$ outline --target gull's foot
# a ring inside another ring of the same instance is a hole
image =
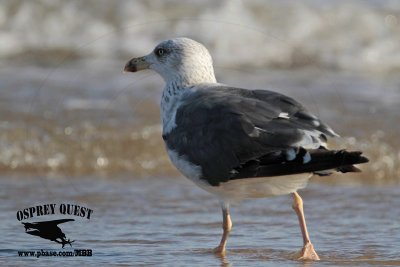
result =
[[[295,254],[295,259],[299,260],[303,260],[316,261],[320,260],[320,259],[313,246],[312,243],[308,243],[302,248],[303,249]]]
[[[213,253],[219,255],[225,255],[226,251],[225,246],[222,246],[221,245],[217,246],[217,247],[213,249]]]

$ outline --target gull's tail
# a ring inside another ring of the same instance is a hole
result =
[[[364,157],[360,151],[353,151],[349,152],[344,150],[328,150],[324,148],[310,150],[300,149],[300,150],[295,158],[289,160],[282,154],[276,157],[272,157],[269,155],[247,163],[236,170],[237,171],[231,179],[235,179],[257,177],[264,177],[288,175],[303,173],[313,173],[319,175],[328,175],[335,171],[344,173],[349,172],[360,172],[360,169],[359,169],[353,165],[369,162],[368,158]]]

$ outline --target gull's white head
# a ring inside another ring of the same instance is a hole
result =
[[[124,70],[130,72],[134,72],[145,69],[152,69],[162,76],[167,84],[174,83],[179,86],[184,87],[204,83],[215,83],[216,79],[214,73],[212,59],[207,49],[201,44],[189,38],[176,38],[174,39],[166,40],[157,45],[151,53],[145,56],[131,59],[125,66]]]

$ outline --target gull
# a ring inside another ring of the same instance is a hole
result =
[[[280,93],[267,90],[253,90],[238,88],[216,82],[212,58],[205,46],[189,38],[175,38],[161,42],[149,55],[131,59],[125,64],[124,72],[135,72],[147,69],[155,70],[165,82],[161,100],[161,117],[163,129],[162,135],[170,160],[183,175],[205,190],[217,196],[221,204],[223,220],[223,234],[219,245],[214,249],[215,253],[225,255],[227,240],[232,228],[232,223],[229,210],[230,204],[244,199],[263,198],[287,194],[291,194],[293,199],[293,208],[297,215],[303,239],[303,247],[296,255],[296,259],[309,260],[320,260],[310,240],[305,219],[302,199],[297,191],[305,187],[312,175],[328,175],[334,172],[360,172],[353,164],[365,163],[369,160],[358,151],[329,150],[326,144],[328,137],[338,137],[332,129],[295,100]]]

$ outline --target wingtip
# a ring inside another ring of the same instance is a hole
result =
[[[368,163],[369,161],[369,159],[368,158],[364,156],[360,156],[360,160],[363,161],[359,163]]]
[[[369,160],[366,156],[362,155],[364,153],[361,151],[354,151],[350,153],[354,154],[353,155],[357,156],[358,160],[357,160],[358,162],[354,164],[358,164],[365,163],[369,162]]]

